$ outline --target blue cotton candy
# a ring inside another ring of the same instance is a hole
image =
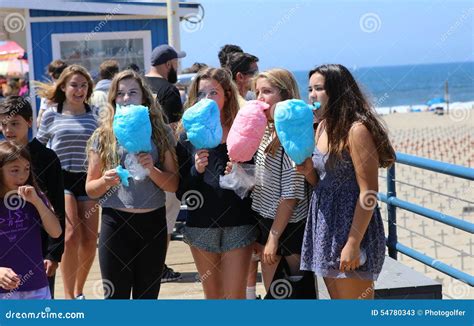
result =
[[[140,105],[133,105],[123,106],[117,105],[113,123],[113,130],[119,144],[125,148],[129,153],[150,152],[151,150],[151,143],[150,141],[152,133],[152,129],[150,120],[149,111],[147,107]]]
[[[220,114],[218,106],[214,100],[208,99],[202,99],[184,112],[182,119],[183,126],[187,134],[187,137],[196,149],[209,149],[217,147],[221,142],[223,133],[220,121]]]
[[[129,185],[128,178],[131,177],[130,172],[126,169],[125,169],[120,165],[118,165],[115,169],[121,181],[122,185],[125,185],[123,186],[128,187]]]
[[[313,123],[313,108],[301,100],[293,99],[280,102],[276,105],[274,113],[275,127],[278,137],[284,149],[291,159],[297,164],[302,164],[306,158],[311,157],[315,145]]]

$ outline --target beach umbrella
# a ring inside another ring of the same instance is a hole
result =
[[[26,73],[29,72],[29,66],[27,61],[22,59],[12,59],[10,60],[6,60],[0,61],[0,75],[9,76],[22,76]]]
[[[438,104],[445,103],[445,102],[444,98],[434,98],[430,100],[427,103],[428,106],[433,106],[431,105]]]
[[[22,58],[25,54],[25,50],[15,42],[13,41],[0,41],[0,60],[6,60]]]

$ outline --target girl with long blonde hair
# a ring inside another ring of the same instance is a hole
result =
[[[170,128],[165,125],[161,111],[145,81],[139,74],[131,70],[126,70],[116,75],[112,81],[108,99],[109,105],[100,114],[100,125],[89,141],[87,149],[89,165],[86,189],[89,196],[99,199],[102,210],[101,231],[99,241],[99,257],[105,297],[109,299],[127,299],[131,296],[135,299],[156,299],[159,294],[167,244],[167,233],[165,199],[165,191],[174,192],[178,185],[178,178],[174,147],[174,136]],[[113,129],[113,121],[117,105],[142,105],[148,107],[152,127],[151,152],[138,154],[138,161],[150,174],[143,180],[129,179],[129,186],[123,186],[115,168],[123,164],[128,153],[126,149],[118,145]]]
[[[253,86],[257,99],[266,103],[271,107],[266,112],[269,123],[255,158],[257,181],[252,193],[252,208],[257,214],[260,236],[257,241],[260,245],[263,278],[265,287],[268,292],[281,259],[285,259],[292,276],[301,276],[302,274],[299,268],[302,243],[310,193],[310,187],[303,176],[295,171],[295,164],[284,150],[276,133],[273,118],[275,107],[278,102],[290,99],[299,99],[300,97],[296,81],[293,75],[288,70],[276,68],[259,73],[254,79]]]

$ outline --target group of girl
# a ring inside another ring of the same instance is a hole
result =
[[[102,207],[101,229],[99,241],[99,260],[106,298],[154,299],[158,297],[166,251],[167,233],[165,202],[165,192],[175,192],[184,203],[192,194],[199,194],[200,203],[188,211],[184,237],[191,250],[207,299],[245,299],[247,277],[255,247],[260,257],[265,288],[269,292],[279,260],[285,260],[293,277],[309,271],[323,277],[331,298],[373,298],[373,284],[381,270],[385,252],[383,227],[378,207],[366,205],[367,197],[378,190],[378,168],[390,165],[395,157],[385,130],[348,70],[340,65],[322,65],[309,73],[310,101],[322,103],[317,115],[316,144],[313,155],[298,167],[285,152],[277,136],[273,122],[273,113],[277,102],[300,97],[295,78],[285,69],[274,69],[259,73],[253,78],[253,88],[257,99],[270,105],[266,113],[269,122],[260,146],[253,159],[259,178],[249,197],[242,199],[233,192],[219,187],[219,177],[231,170],[233,163],[227,154],[226,141],[228,133],[239,110],[236,88],[228,71],[220,68],[205,68],[198,73],[191,86],[185,107],[189,108],[203,98],[213,99],[219,107],[223,136],[220,145],[213,149],[196,150],[180,126],[175,135],[164,122],[162,113],[143,77],[129,69],[114,76],[109,93],[108,106],[97,121],[94,111],[87,103],[92,91],[92,80],[84,68],[74,65],[66,68],[54,85],[41,85],[39,94],[58,104],[44,112],[37,139],[57,152],[63,170],[66,202],[66,240],[61,269],[67,299],[82,296],[85,282],[95,256],[98,225],[98,204]],[[117,144],[112,126],[116,105],[142,104],[148,108],[152,125],[151,152],[139,154],[138,161],[150,173],[144,181],[131,180],[128,187],[122,186],[115,167],[124,162],[127,151]],[[6,186],[8,161],[0,156],[2,198],[11,189]],[[44,226],[56,230],[46,222],[41,201],[35,199],[33,204],[40,214]],[[25,179],[21,185],[31,184]]]

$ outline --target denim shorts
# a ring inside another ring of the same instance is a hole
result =
[[[93,200],[88,197],[86,192],[85,187],[87,175],[85,172],[71,172],[64,170],[62,170],[64,185],[64,193],[75,197],[77,201],[86,201]]]
[[[237,226],[217,228],[210,228],[188,227],[184,227],[184,241],[189,245],[213,253],[224,253],[236,249],[245,247],[255,242],[259,233],[258,227],[254,225],[245,225],[241,226]]]

